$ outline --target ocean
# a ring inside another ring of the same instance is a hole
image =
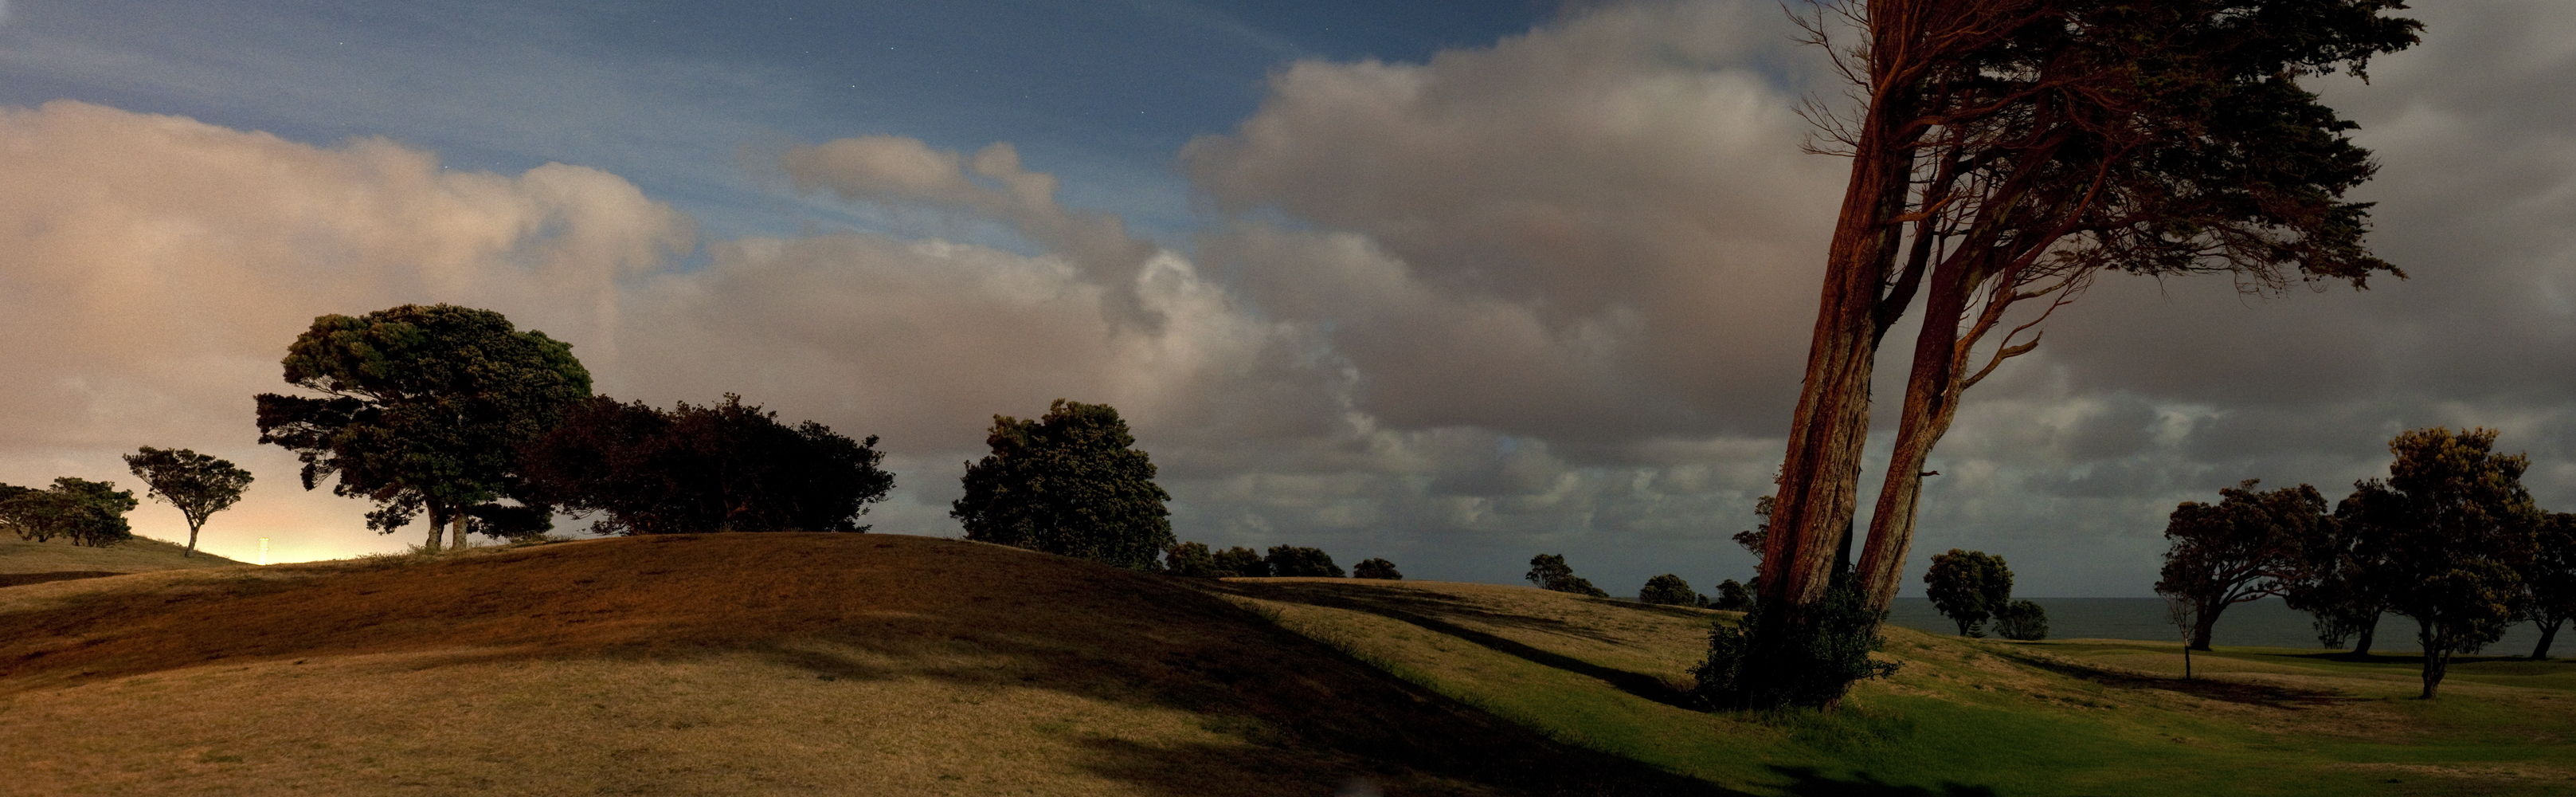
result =
[[[2165,620],[2165,603],[2159,598],[2035,598],[2046,609],[2050,639],[2098,638],[2181,642],[2181,635]],[[2318,643],[2308,614],[2294,610],[2276,598],[2233,605],[2222,612],[2213,630],[2214,645],[2325,649]],[[1892,603],[1889,624],[1946,635],[1956,635],[1956,625],[1934,609],[1927,597],[1899,598]],[[2391,614],[2381,619],[2373,645],[2373,652],[2410,652],[2419,650],[2413,620]],[[2539,631],[2532,623],[2517,623],[2499,643],[2484,647],[2483,655],[2528,655],[2539,640]],[[2576,631],[2562,627],[2560,637],[2553,645],[2553,657],[2576,655]]]

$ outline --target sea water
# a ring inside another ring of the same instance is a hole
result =
[[[2094,638],[2180,642],[2183,636],[2167,621],[2165,601],[2157,598],[2036,598],[2046,611],[2049,639]],[[2316,636],[2310,615],[2291,609],[2280,599],[2264,599],[2226,607],[2213,628],[2213,645],[2323,649]],[[1937,612],[1926,597],[1897,598],[1891,606],[1889,624],[1945,635],[1956,635],[1957,625]],[[2371,650],[2394,653],[2419,651],[2414,620],[2393,614],[2381,617]],[[2527,656],[2538,642],[2539,632],[2532,623],[2518,623],[2509,628],[2502,640],[2481,650],[2483,655]],[[2576,632],[2564,627],[2551,652],[2554,657],[2576,656]]]

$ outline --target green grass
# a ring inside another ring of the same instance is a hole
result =
[[[2438,701],[2416,700],[2418,661],[2393,655],[2355,661],[2303,651],[2234,647],[2195,656],[2196,679],[2184,681],[2175,645],[2095,640],[2031,643],[1958,639],[1890,627],[1885,655],[1905,665],[1894,678],[1861,685],[1840,710],[1713,715],[1674,705],[1710,620],[1726,616],[1480,585],[1233,582],[1229,592],[1274,614],[1281,625],[1335,645],[1393,674],[1567,742],[1759,794],[2241,795],[2456,794],[2576,794],[2576,662],[2471,657],[2455,663]]]

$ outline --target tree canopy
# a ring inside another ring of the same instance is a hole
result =
[[[1531,568],[1524,577],[1541,589],[1595,597],[1606,597],[1606,593],[1584,578],[1575,575],[1562,554],[1541,554],[1534,557],[1530,562]]]
[[[1355,564],[1352,569],[1352,577],[1361,579],[1400,580],[1404,577],[1392,562],[1383,558],[1370,558]]]
[[[1340,578],[1345,576],[1344,570],[1334,562],[1328,553],[1319,548],[1287,545],[1279,545],[1267,549],[1266,562],[1271,575],[1275,577],[1323,577]]]
[[[1165,504],[1171,496],[1154,482],[1156,469],[1146,452],[1136,450],[1127,426],[1111,406],[1055,400],[1045,416],[1027,421],[997,414],[986,441],[992,453],[967,467],[963,479],[964,495],[953,502],[951,515],[962,522],[968,538],[1088,559],[1135,569],[1149,569],[1174,541]]]
[[[39,489],[0,484],[0,526],[29,541],[44,542],[63,536],[75,545],[104,548],[133,537],[124,514],[139,506],[131,491],[117,490],[112,482],[97,482],[71,477],[58,477],[49,488]]]
[[[2535,660],[2546,660],[2555,635],[2563,624],[2576,616],[2576,513],[2549,513],[2536,530],[2533,552],[2523,573],[2523,580],[2529,593],[2525,613],[2542,633],[2530,658]]]
[[[182,557],[193,557],[201,527],[212,514],[230,507],[240,499],[254,478],[250,473],[228,461],[184,449],[159,449],[146,446],[123,457],[131,471],[148,486],[148,496],[171,504],[182,512],[189,526],[189,537]]]
[[[669,411],[598,395],[577,403],[567,412],[561,425],[523,445],[523,477],[532,495],[580,516],[603,515],[592,528],[607,534],[653,534],[737,531],[866,531],[857,521],[893,488],[893,475],[878,467],[884,454],[874,449],[878,437],[855,441],[820,423],[805,420],[792,428],[758,405],[744,405],[738,395],[726,394],[721,403],[701,406],[678,401]]]
[[[2529,463],[2526,455],[2502,455],[2491,450],[2499,433],[2481,428],[2454,433],[2445,427],[2404,431],[2388,444],[2395,457],[2388,478],[2360,481],[2340,515],[2378,528],[2390,553],[2378,580],[2391,612],[2416,620],[2423,654],[2422,698],[2433,699],[2453,654],[2474,651],[2501,638],[2524,594],[2519,568],[2532,556],[2542,515],[2519,480]]]
[[[2235,488],[2222,488],[2218,505],[2184,501],[2169,516],[2165,536],[2170,544],[2155,589],[2160,595],[2176,595],[2195,602],[2196,627],[2189,643],[2196,650],[2209,650],[2214,624],[2228,606],[2280,594],[2299,581],[2305,562],[2302,553],[2333,523],[2322,495],[2308,485],[2257,492],[2257,480],[2246,480]]]
[[[2397,0],[1854,0],[1816,4],[1808,41],[1826,47],[1851,85],[1855,108],[1809,107],[1832,151],[1851,156],[1850,178],[1829,247],[1818,313],[1757,584],[1764,602],[1779,604],[1753,636],[1747,690],[1814,670],[1799,654],[1834,578],[1836,551],[1854,520],[1878,346],[1911,306],[1924,307],[1891,455],[1856,569],[1870,608],[1884,611],[1900,584],[1929,453],[1955,417],[1960,395],[2002,362],[2036,347],[2041,323],[2108,270],[2140,274],[2229,273],[2247,291],[2329,280],[2362,287],[2373,273],[2403,276],[2364,246],[2369,206],[2342,197],[2376,171],[2367,152],[2346,137],[2353,126],[2298,83],[2303,77],[2363,69],[2370,57],[2414,44],[2417,22],[2383,15]]]
[[[1692,589],[1686,580],[1675,574],[1663,574],[1650,578],[1641,588],[1637,596],[1640,602],[1660,605],[1701,606],[1707,603],[1706,598]]]
[[[553,427],[570,405],[590,395],[591,377],[565,343],[534,330],[520,331],[495,311],[441,304],[400,306],[357,316],[323,315],[293,341],[282,363],[285,382],[321,396],[257,395],[260,443],[278,445],[298,454],[304,488],[312,490],[335,475],[334,494],[370,499],[377,507],[367,515],[369,527],[391,534],[425,511],[431,520],[427,549],[437,550],[441,525],[452,529],[451,545],[465,544],[467,510],[517,493],[518,445]]]
[[[1923,578],[1927,596],[1936,609],[1956,623],[1962,636],[1983,637],[1982,624],[2009,604],[2013,575],[2003,559],[1981,552],[1953,549],[1947,553],[1934,556]]]

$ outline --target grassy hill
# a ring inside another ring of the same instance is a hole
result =
[[[1865,685],[1835,714],[1711,715],[1676,706],[1714,613],[1486,585],[1311,579],[1196,581],[1144,575],[992,545],[891,535],[748,534],[609,539],[430,557],[153,573],[0,588],[0,778],[14,794],[595,794],[1622,794],[1925,795],[2204,794],[2554,794],[2576,789],[2576,664],[2485,659],[2458,664],[2440,702],[2414,701],[2411,660],[2344,661],[2300,652],[2226,649],[2198,661],[2205,678],[2183,682],[2172,646],[2106,641],[2014,643],[1888,631],[1898,677]]]
[[[13,535],[0,535],[0,586],[112,574],[240,566],[246,564],[201,551],[188,558],[182,545],[139,537],[105,548],[78,547],[60,539],[41,543],[21,539]]]

